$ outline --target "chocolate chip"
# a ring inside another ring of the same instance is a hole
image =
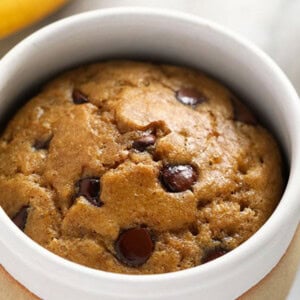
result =
[[[52,135],[50,136],[42,139],[36,140],[33,146],[36,150],[45,150],[49,149],[50,143],[53,137]]]
[[[76,89],[74,89],[72,95],[73,100],[74,104],[83,104],[88,102],[88,97],[85,95],[80,91]]]
[[[252,125],[257,125],[257,120],[251,111],[241,102],[234,97],[231,97],[232,105],[233,103],[234,120],[237,121]]]
[[[229,251],[221,247],[217,247],[215,248],[214,248],[207,250],[202,259],[202,264],[203,264],[218,258],[222,256],[227,253]]]
[[[100,193],[100,181],[99,177],[88,177],[86,178],[80,179],[76,184],[76,191],[77,189],[76,197],[82,196],[86,198],[89,202],[95,206],[99,207],[103,205],[104,203],[99,199]]]
[[[182,192],[186,190],[190,189],[197,179],[197,174],[195,169],[190,165],[165,165],[162,169],[160,173],[160,178],[162,183],[166,189],[170,192]]]
[[[195,106],[202,103],[207,101],[207,99],[202,93],[195,89],[191,88],[181,88],[180,90],[176,92],[176,96],[177,100],[186,105]]]
[[[145,151],[147,147],[154,145],[156,140],[156,136],[152,134],[150,134],[142,136],[133,142],[132,147],[137,150],[141,152]]]
[[[17,226],[23,231],[25,227],[27,220],[28,214],[28,210],[29,206],[23,206],[19,211],[12,219],[12,220],[15,224]]]
[[[154,249],[154,243],[151,237],[149,230],[145,228],[137,227],[138,228],[133,228],[125,230],[126,231],[121,232],[118,238],[115,243],[115,249],[118,259],[123,263],[129,266],[133,267],[137,267],[142,265],[148,260],[152,253]]]

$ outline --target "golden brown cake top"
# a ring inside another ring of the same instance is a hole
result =
[[[256,118],[228,89],[200,72],[182,67],[127,61],[110,61],[86,66],[67,72],[51,82],[19,111],[9,124],[0,140],[0,205],[21,229],[34,240],[54,253],[78,263],[98,269],[114,272],[141,274],[171,272],[199,265],[226,253],[242,243],[258,230],[271,214],[279,201],[283,189],[282,164],[277,144],[269,133],[257,123]]]

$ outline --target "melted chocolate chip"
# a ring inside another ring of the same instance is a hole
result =
[[[186,105],[195,106],[202,103],[207,101],[207,99],[202,93],[195,89],[191,88],[181,88],[180,90],[176,92],[176,97],[178,101]]]
[[[141,152],[145,151],[147,147],[154,145],[156,140],[156,136],[152,134],[150,134],[142,136],[133,142],[132,147],[137,150]]]
[[[129,266],[133,267],[137,267],[142,265],[148,260],[152,253],[154,249],[154,243],[151,237],[149,230],[145,228],[137,227],[138,228],[133,228],[125,230],[126,231],[121,232],[118,238],[115,243],[115,249],[118,259],[123,263]]]
[[[162,168],[162,169],[160,173],[160,178],[163,185],[169,192],[182,192],[186,190],[190,189],[197,179],[197,174],[195,169],[190,165],[167,165]]]
[[[29,206],[23,206],[19,211],[12,219],[16,226],[23,231],[25,227],[27,220],[28,214],[28,210]]]
[[[202,259],[202,264],[203,264],[218,258],[228,253],[228,250],[225,249],[220,247],[215,247],[217,248],[214,248],[207,250],[205,254]]]
[[[252,125],[257,125],[257,120],[251,111],[241,102],[234,97],[231,97],[231,99],[233,106],[234,116],[234,120],[237,121]]]
[[[78,90],[76,89],[74,89],[72,95],[72,97],[74,104],[83,104],[88,102],[88,97]]]
[[[48,138],[36,140],[33,146],[36,150],[48,150],[53,136],[52,135],[48,137]]]
[[[97,177],[88,177],[86,178],[81,179],[76,183],[76,187],[77,191],[76,197],[82,196],[86,198],[89,202],[95,206],[99,207],[103,205],[104,203],[99,199],[100,193],[100,179]]]

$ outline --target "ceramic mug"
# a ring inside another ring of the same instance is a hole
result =
[[[4,212],[0,208],[0,263],[12,276],[34,294],[44,299],[173,299],[236,299],[257,284],[277,265],[291,242],[299,221],[300,211],[300,186],[298,180],[300,176],[300,133],[300,105],[296,92],[284,74],[269,57],[250,43],[218,25],[193,16],[173,11],[138,8],[114,8],[85,13],[59,21],[38,31],[13,48],[0,62],[0,120],[4,119],[11,107],[19,105],[18,101],[24,93],[61,71],[80,64],[112,58],[126,58],[155,60],[198,68],[221,80],[234,90],[253,107],[265,122],[273,131],[283,147],[289,166],[289,179],[280,203],[268,221],[247,241],[226,255],[204,265],[177,272],[157,275],[133,275],[117,274],[91,269],[63,259],[44,249],[29,238],[14,225]]]

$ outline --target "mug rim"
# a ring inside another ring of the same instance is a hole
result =
[[[19,243],[31,251],[33,255],[38,255],[42,258],[48,261],[48,264],[57,264],[63,267],[67,271],[77,272],[89,277],[93,277],[99,280],[107,279],[116,283],[142,283],[146,284],[160,282],[166,282],[177,279],[172,283],[175,284],[180,280],[189,279],[195,276],[203,276],[203,274],[214,274],[221,268],[229,269],[234,267],[234,265],[256,252],[256,250],[272,240],[274,233],[281,228],[287,218],[296,218],[297,213],[299,216],[300,207],[299,203],[296,203],[296,191],[297,183],[296,178],[300,176],[300,159],[297,151],[300,145],[300,138],[299,134],[290,132],[292,137],[291,142],[291,158],[290,177],[280,201],[276,209],[262,227],[251,237],[241,245],[224,256],[217,259],[209,263],[184,270],[169,273],[145,275],[133,275],[113,273],[94,269],[86,267],[62,258],[56,255],[39,245],[24,234],[13,224],[1,208],[0,217],[1,222],[6,224],[8,232],[17,239]],[[278,80],[291,100],[289,104],[291,108],[292,118],[296,118],[300,119],[300,108],[297,94],[293,87],[285,75],[269,56],[250,42],[222,26],[211,21],[188,14],[168,9],[163,9],[136,7],[119,7],[117,8],[109,8],[81,13],[55,22],[37,31],[22,41],[9,51],[2,59],[0,63],[0,77],[6,77],[1,74],[24,49],[29,49],[32,44],[44,39],[47,36],[51,36],[56,31],[64,30],[67,26],[75,26],[85,22],[103,16],[129,15],[133,16],[137,14],[165,18],[171,18],[183,22],[193,23],[199,26],[203,26],[215,34],[225,36],[233,42],[238,44],[259,58],[272,72],[272,76]],[[4,244],[3,237],[0,237],[0,241]]]

